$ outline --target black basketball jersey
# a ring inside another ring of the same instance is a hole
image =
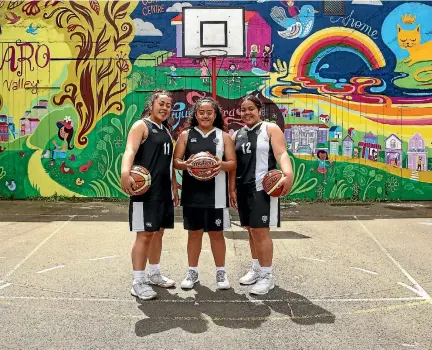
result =
[[[267,122],[261,122],[250,128],[244,126],[236,132],[235,139],[235,147],[237,159],[236,180],[238,188],[244,191],[251,192],[259,191],[263,190],[262,182],[263,178],[267,172],[276,168],[276,160],[271,145],[270,139],[267,132]]]
[[[142,195],[136,195],[131,197],[131,201],[145,201],[172,200],[172,168],[173,142],[169,131],[164,125],[160,125],[148,119],[142,119],[148,128],[148,136],[140,145],[136,153],[133,164],[142,166],[149,170],[151,177],[151,185],[148,191]]]
[[[182,206],[208,208],[224,208],[228,207],[228,184],[226,172],[222,171],[213,179],[206,181],[200,181],[189,175],[188,170],[183,170],[181,201]],[[204,135],[198,126],[189,130],[184,159],[188,159],[193,154],[201,152],[208,152],[224,160],[224,147],[223,130],[216,128]]]

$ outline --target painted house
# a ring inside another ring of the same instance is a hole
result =
[[[353,156],[354,142],[353,138],[349,135],[348,135],[343,139],[342,146],[342,155],[351,157]]]
[[[355,136],[355,128],[351,127],[348,129],[348,135],[353,136]]]
[[[301,114],[303,119],[312,120],[313,120],[314,116],[314,111],[312,110],[306,110],[305,108]]]
[[[401,139],[394,134],[391,134],[388,138],[387,136],[385,143],[386,143],[385,152],[385,163],[388,164],[398,167],[402,167],[402,143]]]
[[[415,133],[408,141],[407,164],[407,168],[417,170],[418,168],[419,160],[422,164],[420,166],[420,170],[427,170],[427,152],[424,139],[419,133]]]
[[[36,118],[24,118],[24,117],[20,119],[20,135],[23,136],[27,135],[32,134],[38,125],[40,121],[40,119]]]
[[[342,138],[342,130],[341,126],[335,125],[337,126],[334,126],[330,127],[330,138],[338,139]]]
[[[257,45],[259,48],[257,67],[262,69],[269,70],[270,68],[270,59],[268,63],[264,63],[262,56],[265,45],[272,45],[272,31],[271,27],[257,11],[245,11],[245,23],[246,57],[249,58],[251,50],[251,45]],[[179,14],[171,20],[171,25],[174,25],[176,29],[176,54],[163,62],[160,66],[171,66],[174,62],[178,67],[195,66],[197,64],[192,64],[193,60],[187,60],[181,59],[183,56],[183,43],[182,39],[183,28],[182,24],[183,14]],[[230,64],[240,65],[239,70],[248,70],[252,69],[251,60],[240,57],[230,57],[229,59],[225,59],[220,69],[228,69]]]
[[[296,118],[300,118],[301,114],[301,113],[300,109],[295,108],[293,109],[292,109],[290,114],[292,118],[293,117]]]
[[[328,128],[326,125],[318,124],[291,124],[285,126],[285,130],[284,134],[287,141],[290,145],[289,149],[294,153],[299,154],[311,154],[317,149],[317,145],[325,143],[328,141]]]
[[[320,122],[324,123],[328,123],[330,121],[330,117],[328,115],[324,114],[320,114],[319,119]]]
[[[361,157],[365,159],[373,160],[377,160],[377,155],[379,151],[382,148],[380,144],[378,144],[378,137],[374,134],[370,132],[364,135],[361,142],[359,142],[357,146],[362,147],[362,152]]]
[[[329,151],[330,155],[339,155],[339,142],[335,140],[331,140],[330,143]]]
[[[0,115],[0,142],[8,142],[9,138],[8,123],[8,117],[5,115]]]

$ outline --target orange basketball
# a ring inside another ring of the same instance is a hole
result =
[[[192,176],[198,180],[202,181],[206,181],[211,179],[215,177],[219,173],[220,169],[218,170],[214,170],[217,166],[218,159],[213,155],[209,153],[205,152],[200,152],[191,156],[192,163],[190,168],[188,168],[188,173]]]
[[[264,176],[262,184],[264,189],[266,193],[273,197],[278,197],[282,194],[283,187],[277,188],[279,184],[284,178],[282,171],[275,169],[270,171]]]
[[[134,180],[136,184],[136,188],[133,193],[136,195],[141,195],[147,192],[151,185],[151,176],[149,172],[146,168],[143,167],[138,165],[134,165],[131,170],[130,175]]]

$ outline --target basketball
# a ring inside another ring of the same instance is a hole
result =
[[[210,153],[204,152],[199,152],[191,157],[192,162],[190,168],[188,168],[188,173],[193,177],[201,181],[205,181],[209,180],[213,178],[218,174],[220,170],[214,170],[217,166],[218,159]]]
[[[283,187],[277,188],[280,182],[283,181],[284,177],[282,171],[275,169],[270,171],[264,176],[262,184],[264,189],[266,193],[273,197],[278,197],[282,194]]]
[[[147,192],[150,187],[151,183],[151,176],[149,172],[146,168],[143,167],[138,165],[134,165],[131,170],[130,175],[134,180],[136,184],[136,188],[133,193],[135,194],[133,195],[141,195]]]

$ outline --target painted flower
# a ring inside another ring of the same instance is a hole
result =
[[[39,4],[40,0],[33,0],[35,1],[30,1],[27,3],[22,7],[22,11],[28,16],[33,16],[37,15],[40,11]]]
[[[68,123],[70,123],[72,120],[70,116],[65,116],[64,121]]]
[[[118,136],[114,139],[114,141],[113,142],[115,147],[118,148],[122,146],[123,142],[122,138]]]
[[[124,55],[120,55],[122,56],[118,56],[118,61],[117,59],[116,65],[119,69],[121,72],[125,72],[129,71],[129,66],[125,58],[124,59]]]
[[[386,185],[388,192],[393,192],[397,190],[399,186],[399,183],[396,177],[391,177],[386,183]]]

